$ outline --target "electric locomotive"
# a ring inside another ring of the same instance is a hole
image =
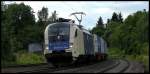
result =
[[[88,60],[94,60],[92,59],[100,60],[106,58],[107,54],[107,45],[103,38],[99,37],[95,34],[94,35],[89,32],[89,31],[85,29],[80,25],[74,24],[76,23],[68,22],[56,22],[58,23],[53,23],[48,25],[45,30],[44,39],[45,37],[45,47],[44,52],[45,58],[48,60],[46,61],[53,64],[64,63],[68,63],[79,60],[83,59]]]

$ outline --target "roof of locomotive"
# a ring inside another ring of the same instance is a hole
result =
[[[55,22],[57,23],[52,23],[46,26],[45,32],[47,32],[50,26],[57,24],[63,23],[64,24],[68,24],[69,26],[69,23],[67,22]]]
[[[52,23],[47,26],[45,30],[46,31],[48,31],[48,28],[53,25],[62,23],[63,24],[69,24],[67,25],[71,24],[69,25],[73,24],[71,25],[75,27],[78,29],[87,34],[92,35],[89,31],[84,28],[83,27],[83,26],[75,24],[76,23],[68,22],[55,22],[57,23]]]

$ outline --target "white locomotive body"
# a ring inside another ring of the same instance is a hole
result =
[[[70,22],[57,22],[59,23],[54,23],[47,26],[45,30],[45,45],[44,54],[48,62],[54,63],[59,62],[70,62],[82,59],[84,58],[89,60],[93,59],[100,60],[105,58],[107,54],[107,47],[106,42],[102,38],[92,34],[88,31],[84,29],[78,25],[75,24]]]

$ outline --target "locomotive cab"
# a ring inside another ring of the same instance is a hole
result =
[[[72,43],[70,41],[70,23],[66,22],[61,22],[57,23],[54,23],[47,26],[45,30],[45,36],[44,34],[45,38],[45,45],[44,54],[48,62],[54,63],[59,62],[65,62],[69,61],[68,62],[72,61],[72,55],[71,50],[70,48],[72,47]]]
[[[46,27],[45,34],[45,48],[44,53],[46,58],[48,62],[52,62],[61,61],[62,59],[63,57],[63,59],[66,58],[66,59],[71,58],[71,52],[67,52],[66,54],[66,49],[69,49],[70,46],[69,45],[70,29],[70,25],[66,23],[53,23],[55,24],[51,24]]]

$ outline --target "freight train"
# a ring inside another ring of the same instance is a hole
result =
[[[44,54],[46,59],[48,63],[52,63],[54,65],[58,64],[63,62],[68,63],[76,61],[83,60],[83,59],[87,61],[88,60],[101,60],[106,59],[107,55],[107,44],[103,38],[98,36],[98,35],[90,33],[89,31],[85,29],[80,25],[74,24],[76,23],[68,22],[56,22],[58,23],[53,23],[48,25],[45,30],[44,36],[45,40],[45,45]]]

